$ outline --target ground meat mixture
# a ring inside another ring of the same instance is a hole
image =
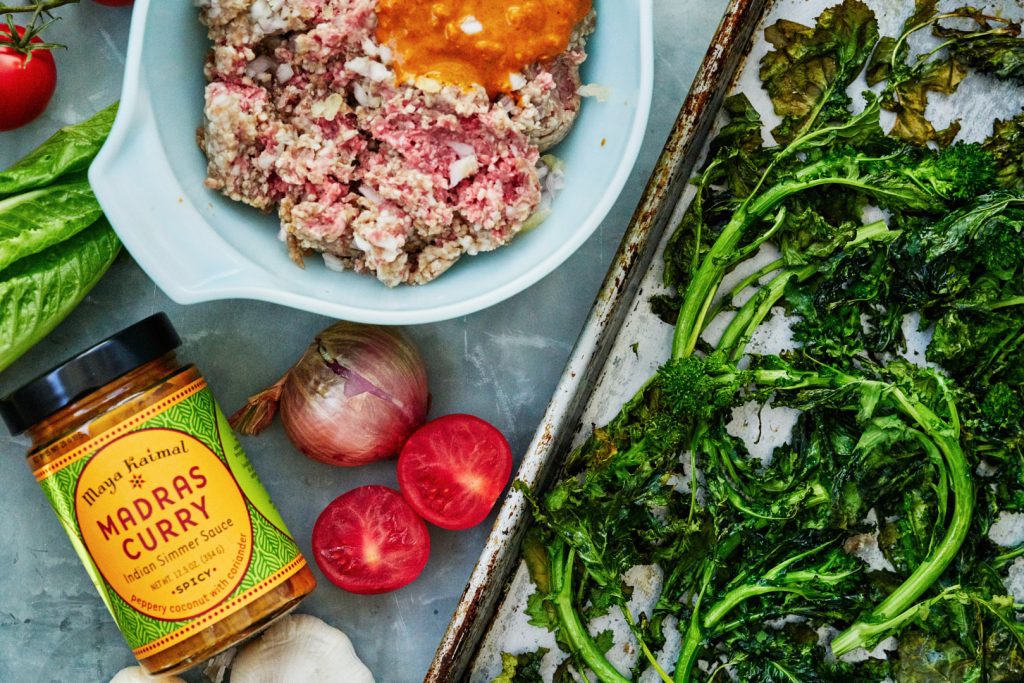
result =
[[[468,90],[421,77],[411,84],[396,84],[392,48],[376,43],[376,0],[198,0],[213,46],[206,67],[205,124],[198,139],[209,160],[207,186],[264,211],[279,211],[282,238],[295,262],[320,252],[329,267],[371,273],[387,286],[427,283],[443,273],[463,255],[489,251],[508,243],[541,205],[543,168],[539,154],[565,137],[579,111],[579,67],[585,58],[584,40],[593,28],[593,15],[579,27],[567,52],[551,63],[527,68],[513,93],[492,98],[482,89]]]

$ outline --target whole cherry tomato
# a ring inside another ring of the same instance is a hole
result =
[[[25,125],[39,116],[47,107],[56,87],[57,71],[53,56],[47,48],[31,49],[31,45],[44,42],[36,35],[24,46],[16,44],[22,42],[13,40],[8,26],[0,24],[0,111],[0,131],[8,131]],[[17,26],[19,40],[25,33],[24,27]]]

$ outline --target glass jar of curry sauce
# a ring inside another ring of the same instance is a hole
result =
[[[33,441],[27,460],[100,594],[142,667],[150,673],[171,673],[185,670],[253,635],[296,606],[315,586],[315,579],[237,441],[198,369],[178,363],[174,351],[181,342],[167,317],[161,313],[141,321],[62,364],[1,400],[0,413],[13,433],[27,432]]]

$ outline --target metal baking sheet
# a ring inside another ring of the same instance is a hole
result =
[[[743,54],[732,47],[748,41],[767,0],[732,0],[728,8],[639,205],[541,423],[523,459],[516,478],[535,488],[542,488],[549,482],[560,453],[564,453],[580,430],[582,413],[632,302],[687,183],[703,139],[714,123],[714,116],[726,92],[716,84],[730,81]],[[519,545],[530,521],[525,498],[513,490],[505,501],[428,672],[424,683],[445,683],[465,680],[472,660],[509,582],[519,563]]]
[[[557,470],[561,456],[583,439],[592,425],[605,424],[666,359],[673,330],[651,314],[648,299],[661,288],[661,249],[694,194],[687,182],[718,125],[720,106],[727,93],[743,91],[761,113],[769,131],[777,121],[757,76],[759,60],[771,47],[763,40],[763,29],[782,17],[810,25],[820,12],[840,0],[732,0],[702,65],[544,417],[516,476],[534,490],[544,491]],[[523,610],[533,587],[518,553],[530,519],[524,496],[513,490],[507,498],[426,676],[424,683],[487,682],[501,670],[500,652],[520,652],[542,646],[553,650],[545,659],[546,670],[553,670],[559,656],[551,633],[528,625]],[[990,132],[992,119],[1012,117],[1024,109],[1024,96],[1019,88],[975,74],[949,98],[933,98],[928,113],[939,129],[955,116],[962,119],[961,139],[982,139]],[[768,454],[787,437],[795,416],[769,410],[761,413],[757,421],[770,427],[751,449],[752,455]],[[659,572],[648,567],[637,567],[624,577],[634,588],[632,611],[640,614],[659,594]],[[864,0],[875,12],[883,35],[897,35],[904,19],[913,10],[913,0]],[[757,332],[750,347],[760,353],[775,353],[788,347],[788,326],[780,312]],[[627,670],[638,655],[627,629],[612,616],[591,627],[612,628],[620,637],[608,658]],[[985,8],[1019,20],[1024,13],[1020,0],[985,3]],[[724,323],[711,325],[705,335],[711,342]],[[664,650],[669,666],[674,658],[671,637]],[[951,8],[965,3],[942,0],[939,8]],[[868,86],[855,83],[849,92],[855,96]],[[729,280],[736,280],[749,272],[742,266]],[[642,680],[658,678],[649,670]]]

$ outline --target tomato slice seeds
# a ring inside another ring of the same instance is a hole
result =
[[[395,590],[409,584],[419,576],[427,563],[429,552],[429,536],[426,524],[398,492],[383,486],[362,486],[342,495],[325,508],[314,525],[312,538],[313,554],[316,562],[326,577],[340,588],[356,594],[376,594]]]
[[[443,417],[428,423],[412,434],[400,452],[397,470],[399,484],[402,494],[413,508],[429,522],[442,528],[454,530],[471,528],[485,520],[508,482],[513,464],[510,446],[500,431],[482,419],[470,415],[456,414]]]

